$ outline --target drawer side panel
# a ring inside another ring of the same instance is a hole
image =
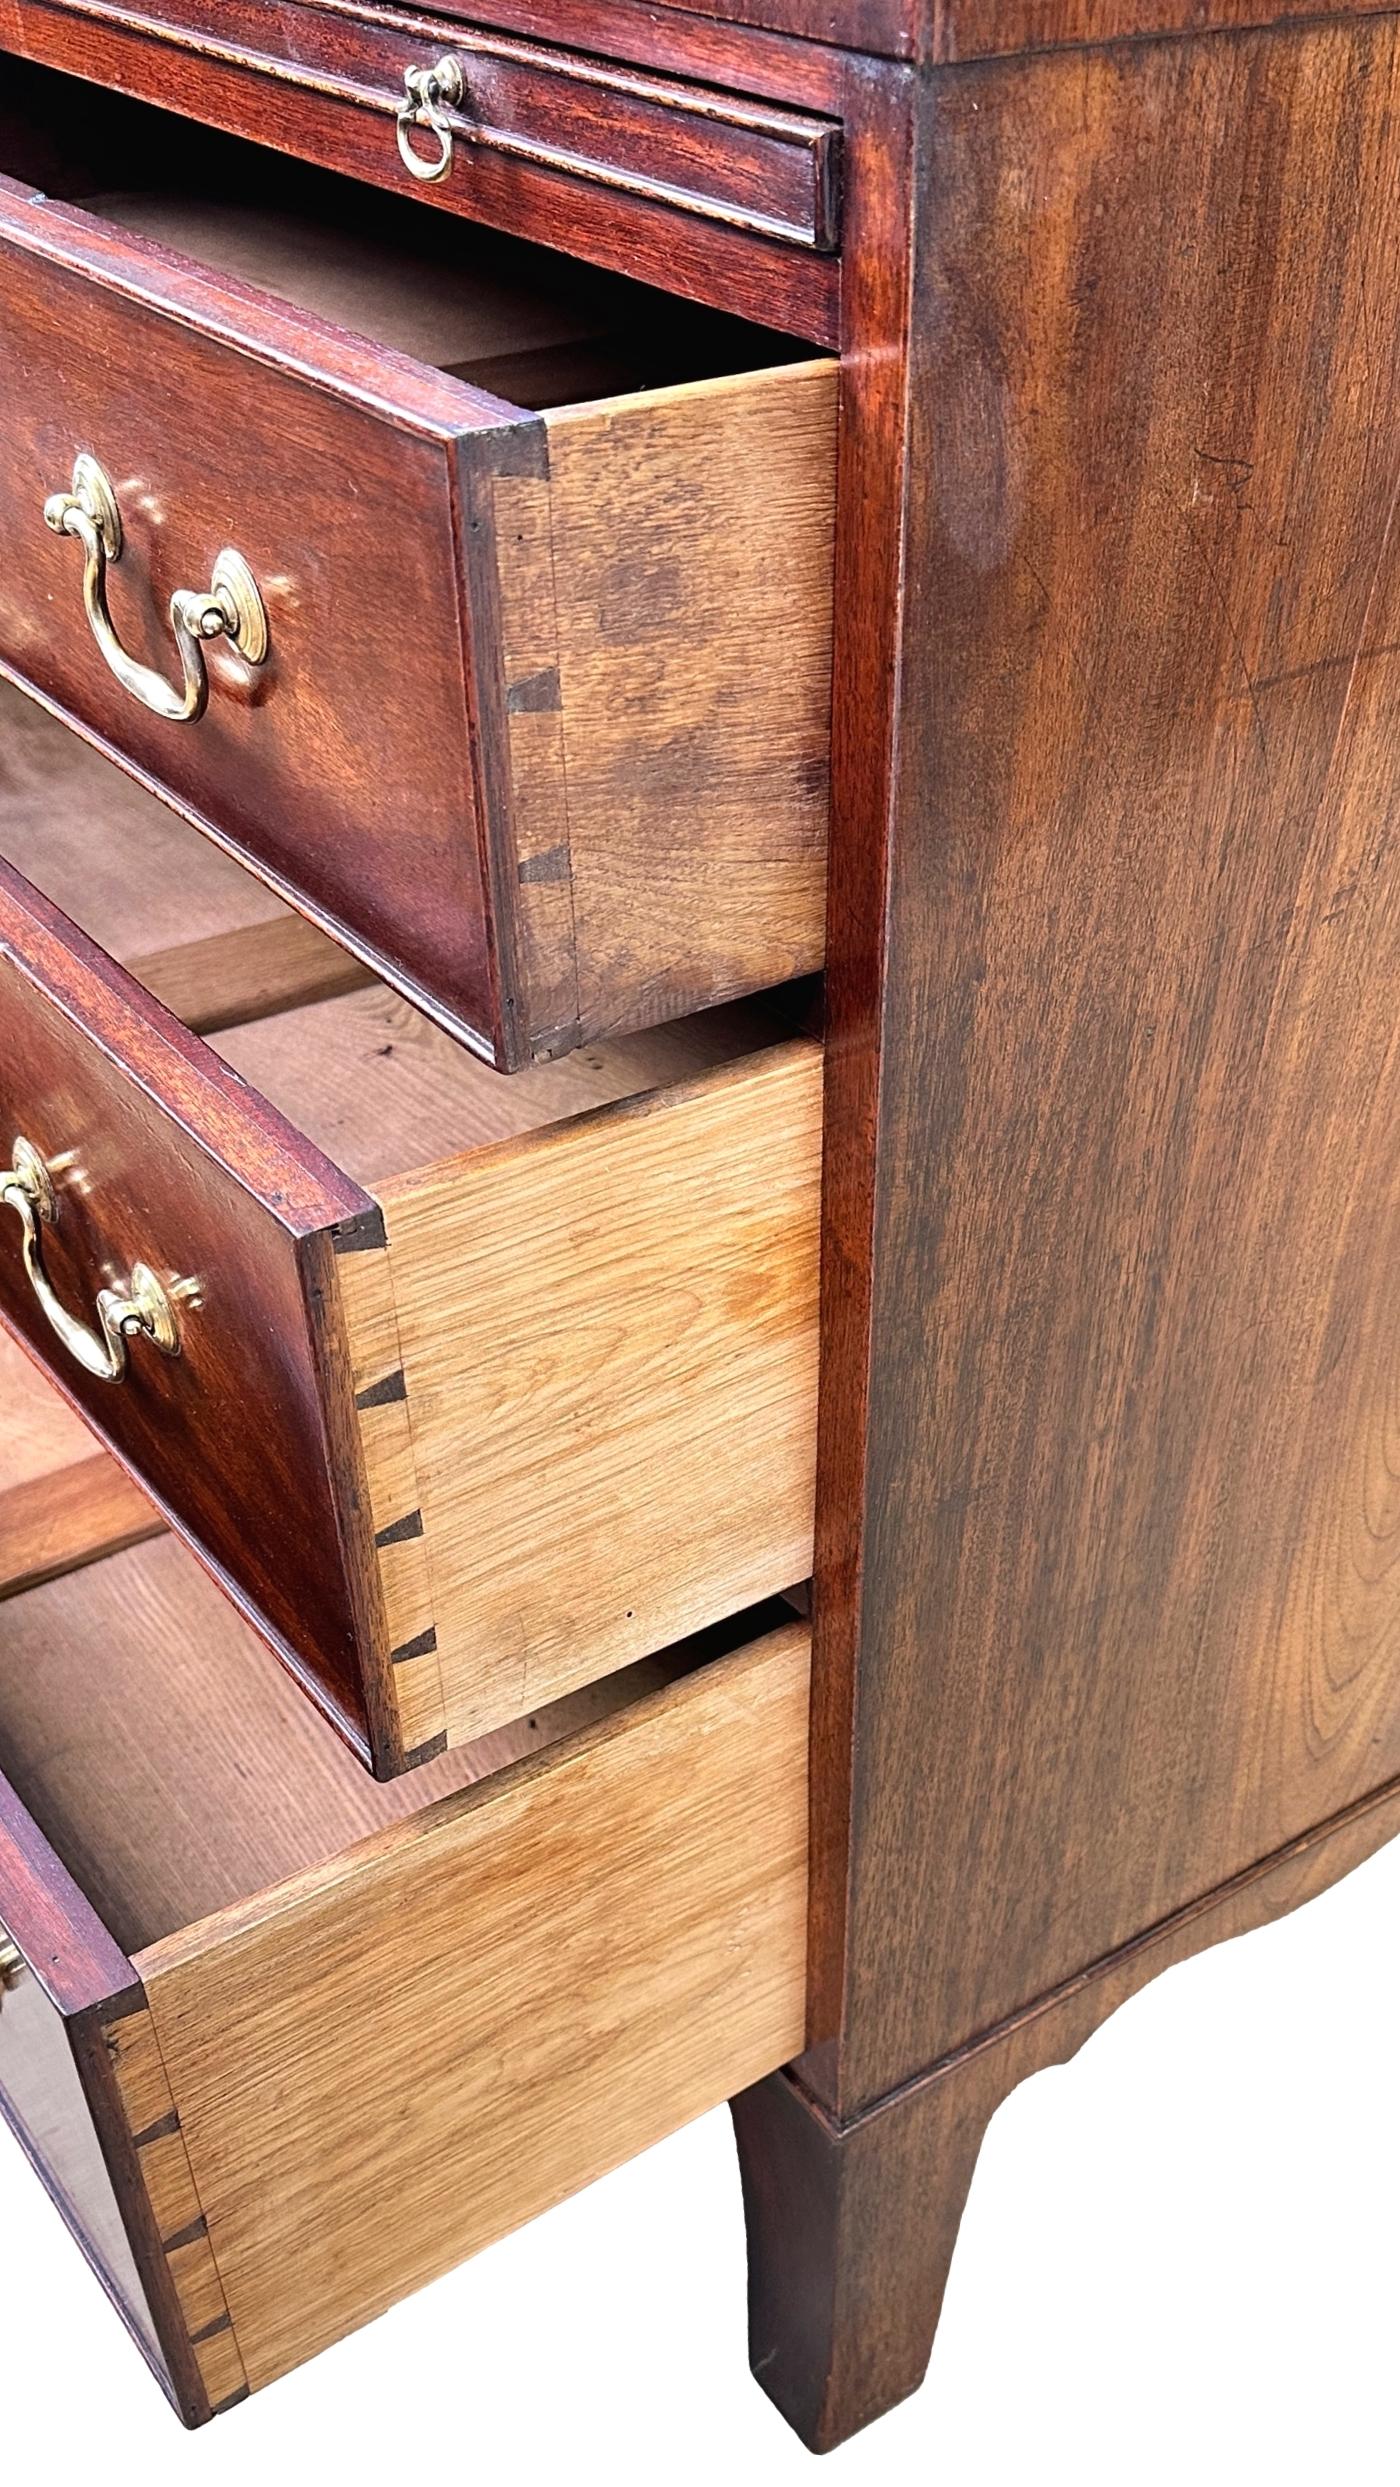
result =
[[[799,1625],[735,1654],[572,1741],[439,1805],[306,1878],[148,1951],[139,1962],[250,2386],[265,2384],[418,2286],[788,2059],[802,2043],[805,2010],[808,1634]]]
[[[818,1349],[817,1297],[822,1065],[819,1044],[802,1039],[710,1074],[433,1168],[384,1197],[445,1728],[450,1742],[466,1742],[807,1577],[812,1553]]]

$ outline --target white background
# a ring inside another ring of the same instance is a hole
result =
[[[417,2487],[429,2478],[530,2487],[597,2478],[619,2487],[953,2484],[957,2487],[1183,2487],[1285,2487],[1400,2478],[1396,2383],[1400,2352],[1400,1842],[1292,1917],[1169,1971],[1114,2016],[1071,2064],[1026,2083],[994,2121],[975,2181],[930,2374],[922,2394],[819,2466],[801,2449],[746,2373],[742,2225],[734,2150],[723,2111],[684,2132],[195,2436],[182,2432],[9,2138],[0,2135],[0,2478],[57,2487],[263,2487]]]

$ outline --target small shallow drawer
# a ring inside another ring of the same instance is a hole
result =
[[[835,301],[835,289],[816,282],[839,239],[841,130],[837,118],[513,36],[437,11],[430,26],[338,0],[333,10],[270,11],[257,0],[153,0],[136,22],[117,0],[82,0],[84,70],[110,92],[162,104],[178,85],[182,110],[205,122],[384,186],[407,189],[445,155],[433,192],[435,205],[511,229],[570,231],[584,248],[656,267],[670,253],[693,267],[705,251],[730,280],[745,266],[766,272],[771,292],[812,312]],[[65,0],[7,0],[5,44],[32,61],[71,66],[75,48]],[[14,64],[6,74],[25,116],[37,87]],[[420,97],[414,126],[405,112],[411,77]],[[434,94],[422,97],[424,72],[434,77]],[[747,260],[734,245],[750,236]]]
[[[558,259],[245,149],[214,196],[172,190],[100,200],[101,213],[0,190],[0,663],[501,1069],[804,974],[822,963],[827,798],[836,370],[755,331]]]
[[[193,2424],[287,2371],[428,2280],[791,2057],[803,2043],[808,1635],[796,1622],[703,1663],[683,1650],[393,1789],[376,1789],[303,1707],[285,1677],[170,1536],[19,1597],[7,1607],[0,1670],[0,1962],[0,2104],[181,2412]]]
[[[0,1310],[378,1772],[392,1774],[807,1578],[814,1487],[820,1048],[750,1002],[575,1053],[505,1082],[380,984],[199,1039],[20,877],[0,868]]]

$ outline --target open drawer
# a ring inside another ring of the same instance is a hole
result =
[[[0,1310],[365,1757],[384,1775],[492,1729],[808,1576],[814,1499],[821,1048],[754,1002],[599,1044],[505,1082],[378,983],[197,1037],[6,863],[0,870]],[[0,823],[0,844],[49,879],[60,793],[92,805],[93,758],[64,777],[62,729],[34,717],[57,746],[53,812]],[[120,888],[121,830],[140,826],[108,819],[103,874]],[[176,946],[161,973],[196,999]]]
[[[803,2044],[808,1633],[795,1621],[718,1657],[681,1650],[391,1789],[376,1788],[304,1707],[273,1661],[168,1535],[17,1598],[0,1611],[0,2103],[186,2420],[194,2423],[275,2378],[429,2279],[791,2057]]]
[[[0,664],[501,1069],[778,983],[820,966],[824,939],[836,371],[769,334],[276,157],[173,121],[161,146],[123,155],[121,98],[108,99],[99,137],[64,182],[85,208],[0,183]],[[139,160],[164,186],[139,195],[100,186]],[[62,161],[65,117],[56,104],[52,151]]]

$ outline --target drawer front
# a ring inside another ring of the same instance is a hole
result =
[[[55,1215],[41,1227],[41,1265],[60,1305],[96,1337],[98,1291],[127,1282],[138,1262],[151,1266],[171,1296],[180,1352],[167,1356],[145,1337],[131,1340],[121,1381],[90,1375],[56,1333],[25,1271],[19,1211],[0,1212],[0,1313],[269,1635],[347,1733],[367,1746],[364,1672],[376,1639],[356,1607],[354,1508],[343,1511],[335,1447],[327,1428],[336,1368],[320,1311],[333,1294],[326,1231],[369,1212],[367,1200],[257,1102],[239,1080],[13,874],[0,866],[0,1167],[22,1136],[56,1172]]]
[[[813,971],[823,957],[836,391],[833,365],[797,364],[531,416],[83,214],[10,194],[0,213],[0,664],[503,1070]],[[90,627],[83,542],[42,522],[52,496],[102,490],[78,476],[77,459],[95,460],[109,483],[103,589],[120,647],[146,678],[121,680]],[[224,636],[205,644],[208,702],[194,722],[151,710],[184,680],[169,617],[171,597],[218,581],[254,663]]]
[[[0,1924],[0,1962],[10,1958],[9,1976],[0,1977],[0,2109],[67,2224],[154,2368],[165,2382],[163,2351],[85,2089],[67,2023],[43,1991],[30,1965],[11,1958],[4,1929]]]
[[[253,0],[160,0],[138,21],[123,7],[84,0],[82,74],[154,103],[168,103],[178,81],[181,108],[198,119],[380,185],[413,192],[420,186],[401,158],[395,124],[406,95],[405,74],[451,59],[461,72],[461,103],[443,113],[452,133],[451,163],[429,194],[440,207],[553,242],[563,235],[581,255],[827,343],[837,342],[841,129],[833,111],[799,109],[500,33],[455,16],[348,7],[272,12]],[[16,51],[63,68],[74,67],[72,18],[59,0],[12,0],[5,39]],[[834,100],[840,84],[819,52],[798,73]],[[428,131],[407,140],[429,162],[439,149]]]
[[[463,571],[457,513],[457,438],[473,422],[473,393],[394,357],[361,357],[307,320],[197,274],[71,210],[0,199],[0,541],[0,661],[332,927],[353,930],[360,948],[407,984],[440,993],[453,1015],[487,1041],[496,1025],[468,743]],[[96,456],[116,487],[124,541],[110,572],[111,619],[133,658],[180,682],[167,613],[173,592],[207,587],[225,545],[244,556],[266,605],[269,653],[260,667],[211,645],[209,706],[197,723],[175,724],[151,713],[109,671],[84,615],[82,549],[42,524],[46,497],[67,490],[79,452]]]
[[[162,2231],[159,2182],[153,2195],[146,2182],[170,2157],[170,2136],[133,2127],[112,2071],[121,2048],[140,2022],[149,2028],[136,1975],[7,1782],[0,1776],[0,2111],[167,2393],[189,2424],[204,2420],[229,2392],[229,2343],[219,2336],[197,2345],[190,2335],[205,2321],[202,2304],[182,2305],[177,2276],[181,2253],[175,2201],[166,2199],[167,2229]],[[146,2101],[130,2101],[147,2127]],[[174,2262],[165,2250],[167,2232],[174,2245]]]

